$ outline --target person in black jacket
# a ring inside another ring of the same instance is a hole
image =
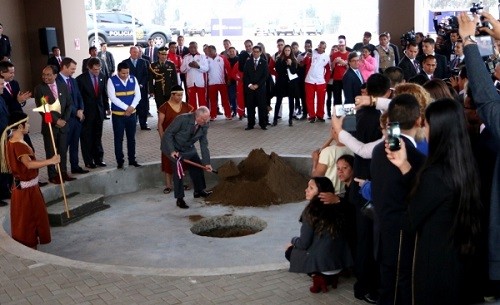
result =
[[[283,97],[288,97],[289,103],[289,126],[293,125],[292,121],[294,114],[294,101],[297,96],[298,98],[298,78],[297,74],[298,64],[290,45],[286,45],[277,60],[275,66],[276,72],[277,72],[275,89],[277,98],[274,112],[273,126],[277,125],[279,110],[282,103]]]

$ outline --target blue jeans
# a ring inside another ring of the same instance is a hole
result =
[[[135,113],[127,117],[113,114],[112,117],[112,121],[114,137],[114,142],[115,156],[116,160],[119,165],[124,163],[123,144],[123,139],[124,133],[126,133],[127,141],[127,152],[129,164],[135,162],[135,140],[136,126],[137,118]]]

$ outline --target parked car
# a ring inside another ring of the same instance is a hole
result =
[[[186,24],[184,28],[184,33],[182,34],[191,36],[196,35],[204,36],[207,34],[211,32],[209,27],[205,27],[201,25],[187,24]]]
[[[302,28],[301,29],[302,32],[308,35],[314,34],[315,35],[322,35],[324,31],[324,27],[318,19],[307,19],[303,24]]]
[[[301,30],[297,23],[289,24],[291,23],[281,23],[277,25],[276,31],[277,35],[282,35],[280,34],[287,35],[287,34],[294,35],[298,35],[302,34]]]
[[[127,44],[133,44],[133,33],[134,29],[132,25],[133,20],[131,14],[117,11],[100,11],[96,13],[98,37],[97,38],[97,46],[104,42],[110,45]],[[135,18],[135,30],[137,43],[146,44],[149,38],[153,39],[155,46],[160,47],[165,46],[172,38],[171,32],[169,28],[163,26],[151,24],[147,25]],[[87,12],[87,23],[88,39],[89,45],[94,45],[95,36],[94,29],[94,21],[92,12]]]
[[[254,31],[256,37],[257,36],[265,36],[276,35],[276,29],[274,25],[273,24],[269,24],[267,25],[261,26],[257,26]]]

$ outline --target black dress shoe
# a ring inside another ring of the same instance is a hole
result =
[[[194,198],[198,198],[202,197],[205,198],[209,196],[211,193],[212,195],[212,191],[206,191],[204,190],[200,192],[194,192]]]
[[[263,130],[267,130],[267,127],[264,126],[260,128]]]
[[[129,162],[129,166],[140,167],[142,166],[135,161],[130,163]]]
[[[47,183],[49,182],[38,182],[39,187],[43,187],[49,184]]]
[[[107,166],[105,162],[101,161],[100,162],[96,162],[96,165],[100,167],[106,167]]]
[[[254,127],[246,127],[245,130],[250,130],[254,129]]]
[[[320,122],[324,122],[326,121],[322,118],[318,118],[320,117],[316,118],[316,121]]]
[[[184,209],[188,209],[189,207],[186,203],[183,198],[178,198],[176,204],[179,208]]]
[[[75,169],[73,169],[70,171],[74,174],[84,174],[89,173],[89,170],[86,170],[80,167],[79,167]]]
[[[0,207],[3,207],[8,205],[8,203],[0,200]]]
[[[123,163],[118,163],[117,165],[117,169],[123,169],[124,166]]]
[[[87,164],[84,166],[88,168],[95,169],[97,167],[96,164],[90,163],[92,164]]]
[[[61,180],[60,180],[59,176],[55,176],[57,177],[49,178],[49,182],[55,184],[61,184]]]
[[[368,293],[364,295],[355,294],[355,298],[359,299],[371,304],[377,304],[377,298],[373,296],[369,293]]]
[[[65,172],[63,172],[62,175],[63,180],[66,181],[73,181],[78,179],[75,178],[70,176]]]
[[[141,130],[145,130],[149,131],[152,129],[150,127],[146,126],[145,127],[141,127]]]
[[[278,122],[277,124],[277,121],[273,121],[272,126],[277,126]]]

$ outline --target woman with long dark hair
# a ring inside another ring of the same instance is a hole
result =
[[[292,121],[294,114],[294,101],[298,94],[298,78],[290,79],[289,74],[296,76],[298,65],[298,63],[293,53],[290,45],[285,45],[283,50],[276,62],[275,67],[276,72],[277,72],[275,89],[276,95],[276,104],[274,110],[273,126],[276,126],[278,121],[279,111],[282,103],[283,97],[288,97],[289,113],[289,119],[288,123],[290,127],[293,125]]]
[[[413,267],[413,295],[415,304],[461,304],[465,302],[464,296],[468,290],[465,284],[464,269],[464,260],[475,251],[477,238],[480,231],[480,213],[479,180],[469,138],[467,132],[463,107],[453,99],[440,99],[430,104],[427,108],[425,115],[426,136],[429,144],[429,154],[426,162],[418,175],[409,200],[406,225],[406,229],[416,234]],[[400,151],[390,151],[386,145],[386,150],[389,160],[399,168],[404,175],[413,170],[406,158],[406,151],[404,141],[400,141],[401,147]]]
[[[293,237],[287,250],[285,256],[290,262],[289,272],[306,273],[312,276],[313,284],[310,288],[311,293],[327,292],[327,284],[331,284],[333,288],[337,288],[338,278],[338,274],[345,268],[352,266],[352,256],[345,237],[345,208],[342,203],[332,204],[324,204],[317,195],[323,192],[335,192],[333,185],[330,179],[326,177],[314,177],[309,181],[308,186],[305,191],[306,199],[310,201],[304,210],[299,220],[302,224],[299,237]]]

